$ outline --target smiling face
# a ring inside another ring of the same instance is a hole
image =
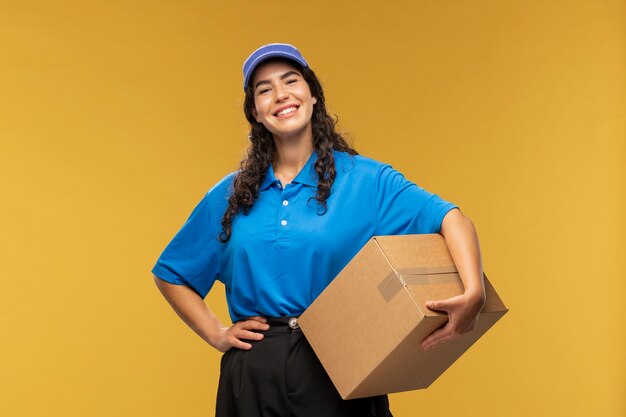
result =
[[[251,86],[253,87],[255,108],[252,113],[257,122],[261,123],[277,138],[294,138],[303,135],[309,139],[312,139],[311,119],[314,105],[318,100],[311,96],[309,87],[298,68],[287,61],[269,60],[260,65],[255,71],[251,80]]]

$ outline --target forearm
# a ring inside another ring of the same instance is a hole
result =
[[[446,312],[448,316],[448,322],[443,327],[436,330],[422,341],[422,349],[428,350],[441,343],[455,338],[472,331],[475,326],[486,299],[483,279],[482,264],[478,239],[473,223],[456,208],[448,212],[443,220],[440,232],[444,237],[448,248],[458,271],[464,287],[464,293],[444,300],[437,300],[427,301],[426,306],[431,309]]]
[[[175,285],[165,281],[155,276],[154,279],[157,286],[165,298],[180,318],[197,334],[209,344],[217,349],[216,340],[220,332],[224,327],[215,314],[210,310],[201,297],[190,288],[183,285]]]
[[[452,209],[444,218],[441,229],[441,233],[444,237],[449,250],[456,266],[465,289],[465,294],[470,298],[484,301],[485,295],[481,256],[477,234],[473,224],[470,219],[465,216],[457,209]]]

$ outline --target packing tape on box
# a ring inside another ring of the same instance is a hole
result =
[[[386,302],[389,302],[397,293],[401,291],[404,285],[395,271],[391,271],[385,278],[378,286],[378,289],[381,294]]]
[[[405,285],[415,285],[436,284],[440,284],[461,283],[460,276],[456,273],[443,273],[441,274],[435,274],[413,275],[401,275],[400,277],[404,282]]]
[[[410,270],[394,271],[390,272],[378,286],[378,289],[387,303],[407,285],[445,284],[456,283],[461,283],[460,278],[456,270],[450,271],[449,267],[444,268],[430,268],[428,273],[410,273],[404,272]],[[434,269],[439,269],[444,272],[433,272]]]
[[[434,266],[426,267],[404,268],[396,269],[396,272],[401,275],[412,275],[435,274],[442,274],[455,273],[458,271],[454,265],[448,265],[446,266]]]

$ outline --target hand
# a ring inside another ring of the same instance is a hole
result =
[[[468,294],[464,294],[447,299],[438,301],[427,301],[426,305],[429,309],[446,312],[448,316],[448,322],[442,327],[436,330],[422,341],[421,345],[424,350],[428,350],[443,342],[456,338],[473,330],[478,318],[478,316],[484,304],[485,298],[484,294],[473,296]]]
[[[265,330],[269,329],[269,325],[264,317],[255,316],[235,323],[230,327],[224,327],[220,329],[220,332],[213,344],[216,349],[224,353],[233,347],[245,350],[250,350],[253,346],[249,343],[242,342],[241,339],[254,340],[262,340],[264,335],[260,333],[254,332],[251,330]]]

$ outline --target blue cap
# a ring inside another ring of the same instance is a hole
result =
[[[299,51],[293,45],[282,43],[270,43],[262,46],[254,51],[245,61],[243,67],[244,78],[243,83],[244,92],[253,72],[261,63],[270,58],[279,57],[290,59],[298,63],[303,67],[309,67],[306,61]]]

